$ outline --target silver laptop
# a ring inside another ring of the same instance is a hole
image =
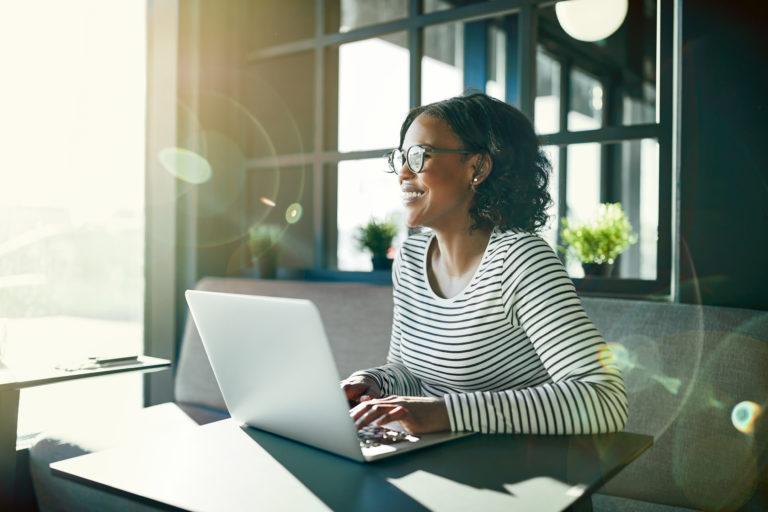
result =
[[[439,433],[416,436],[408,435],[393,444],[362,442],[349,412],[348,400],[338,384],[340,380],[318,310],[312,302],[305,300],[187,290],[186,299],[223,397],[232,418],[244,424],[271,432],[357,461],[368,462],[466,436],[472,433]]]

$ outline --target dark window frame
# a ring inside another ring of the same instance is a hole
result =
[[[314,0],[315,32],[314,37],[252,51],[247,55],[246,64],[299,52],[314,51],[314,134],[312,151],[307,154],[280,155],[274,158],[249,161],[249,169],[311,161],[313,186],[314,272],[329,276],[336,260],[336,211],[329,212],[327,207],[337,204],[336,190],[337,174],[334,164],[343,161],[378,157],[389,148],[373,148],[363,151],[341,152],[324,149],[324,103],[327,96],[325,76],[324,53],[327,48],[396,32],[406,32],[410,57],[409,104],[411,108],[421,104],[421,57],[423,53],[423,29],[428,26],[453,22],[480,22],[501,16],[513,15],[507,41],[507,79],[505,85],[506,100],[533,119],[536,81],[536,53],[539,42],[538,8],[555,3],[551,0],[494,0],[423,14],[421,0],[409,0],[408,17],[342,32],[326,32],[326,0]],[[674,226],[674,204],[673,114],[677,109],[673,86],[674,55],[679,42],[674,30],[680,0],[657,0],[657,74],[658,122],[614,127],[604,122],[599,130],[568,132],[562,112],[567,112],[569,93],[566,66],[561,67],[561,120],[559,133],[539,135],[542,145],[559,146],[561,170],[567,167],[567,146],[574,144],[620,142],[649,138],[659,142],[659,208],[656,280],[624,279],[572,279],[582,294],[667,300],[675,293],[676,266],[674,260],[677,241]],[[560,172],[560,213],[564,213],[565,198],[564,173]],[[477,70],[469,74],[474,82],[478,82]],[[608,191],[608,183],[600,187]]]

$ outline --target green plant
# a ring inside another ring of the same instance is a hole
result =
[[[393,222],[384,220],[379,222],[373,218],[366,224],[358,228],[356,239],[360,249],[367,249],[375,256],[386,256],[388,250],[391,245],[393,240],[397,233],[397,227]]]
[[[562,220],[561,237],[565,244],[564,249],[569,250],[582,263],[613,263],[616,257],[620,254],[630,245],[636,243],[637,239],[620,203],[604,203],[599,205],[596,216],[588,222],[571,225],[566,218]]]
[[[265,254],[271,249],[276,246],[283,231],[277,225],[252,225],[248,231],[248,246],[251,252],[252,257],[256,259]]]

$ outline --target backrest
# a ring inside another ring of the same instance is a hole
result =
[[[588,314],[607,341],[617,343],[626,348],[626,353],[619,348],[613,352],[619,358],[628,392],[629,416],[626,430],[655,436],[654,446],[607,484],[600,492],[637,499],[705,510],[735,510],[753,494],[757,484],[765,494],[765,470],[766,422],[760,411],[768,405],[768,313],[730,308],[608,299],[584,298],[582,302]]]
[[[390,286],[344,283],[330,283],[230,278],[204,278],[195,286],[198,290],[307,299],[315,303],[320,312],[336,363],[337,368],[342,378],[356,370],[384,364],[388,350],[392,318],[392,291]],[[223,410],[227,410],[200,339],[197,327],[188,315],[176,368],[175,387],[175,398],[177,402]]]

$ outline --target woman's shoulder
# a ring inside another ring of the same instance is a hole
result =
[[[500,247],[516,248],[533,245],[541,246],[542,245],[549,247],[549,244],[539,235],[534,233],[528,232],[508,230],[501,230],[497,228],[494,231],[494,236],[495,244]]]

